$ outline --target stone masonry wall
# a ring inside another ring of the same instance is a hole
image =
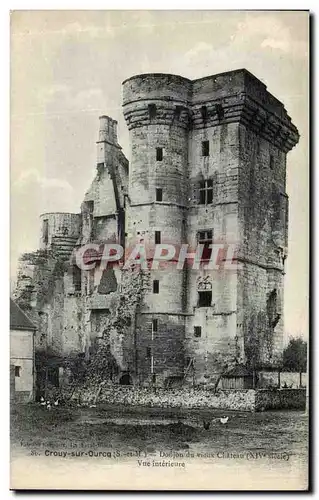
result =
[[[127,387],[111,385],[103,385],[96,387],[95,391],[92,387],[86,389],[83,387],[73,393],[73,400],[78,401],[82,404],[94,404],[104,405],[119,404],[132,407],[150,407],[178,409],[187,409],[191,408],[206,409],[215,409],[235,411],[262,411],[276,409],[305,409],[306,389],[256,390],[251,389],[233,390],[220,390],[216,393],[208,390],[198,388],[192,389],[187,388],[183,389],[173,389],[169,390],[144,388],[138,387]]]
[[[294,389],[264,390],[260,390],[256,391],[256,396],[255,407],[256,411],[272,410],[283,409],[305,409],[306,403],[306,389]]]
[[[187,203],[188,187],[187,169],[188,165],[188,134],[187,130],[188,116],[187,103],[188,93],[187,80],[179,77],[158,74],[155,78],[149,75],[142,76],[128,81],[124,84],[124,114],[130,131],[131,149],[131,161],[129,179],[129,205],[127,209],[127,243],[129,247],[137,242],[144,243],[148,251],[155,247],[155,231],[160,233],[160,242],[172,244],[178,249],[185,240],[186,231],[185,208]],[[150,270],[150,283],[148,288],[144,289],[143,298],[136,324],[136,343],[139,381],[149,383],[155,375],[158,384],[166,384],[172,376],[182,378],[184,371],[184,315],[185,303],[183,290],[185,273],[173,264],[158,270]],[[162,200],[156,199],[156,189],[162,189]],[[158,281],[159,292],[154,294],[153,281]],[[154,320],[158,325],[154,332]]]
[[[190,132],[189,145],[189,169],[191,198],[188,214],[188,225],[187,238],[192,248],[196,248],[198,231],[212,230],[213,244],[238,244],[238,163],[239,154],[238,125],[233,123],[221,125],[209,125],[203,126],[197,119],[196,128]],[[227,256],[220,254],[218,269],[213,271],[206,270],[190,270],[188,274],[188,310],[189,316],[186,323],[186,355],[194,360],[194,375],[195,383],[210,385],[214,383],[220,371],[216,358],[224,353],[225,357],[232,352],[234,358],[238,356],[237,321],[237,270],[226,270],[221,260]],[[198,308],[198,282],[209,279],[212,287],[212,303],[210,308]],[[199,182],[204,179],[213,179],[213,203],[208,205],[200,205],[198,198],[198,188]],[[202,157],[202,141],[209,141],[209,156]],[[195,325],[202,327],[202,334],[200,338],[196,338],[194,334]]]
[[[215,394],[209,390],[201,389],[173,389],[169,390],[159,389],[154,390],[147,388],[136,387],[110,386],[104,385],[101,390],[92,391],[92,386],[87,391],[83,388],[72,395],[74,400],[79,399],[82,404],[89,404],[95,401],[95,396],[98,392],[97,404],[121,404],[131,406],[141,406],[171,408],[207,408],[227,410],[248,411],[254,411],[255,407],[255,390],[221,390]]]
[[[183,377],[185,365],[184,346],[184,316],[165,314],[139,314],[136,325],[137,335],[137,349],[138,377],[141,383],[148,384],[152,382],[151,369],[151,356],[153,356],[153,372],[156,376],[156,383],[162,387],[167,382],[167,377]],[[157,319],[157,332],[152,333],[152,320]]]
[[[253,343],[259,353],[257,362],[261,364],[273,364],[279,361],[283,346],[283,302],[284,258],[286,254],[287,206],[281,206],[279,211],[276,202],[278,195],[285,201],[285,154],[267,141],[259,137],[255,132],[240,126],[239,131],[240,146],[239,205],[239,223],[240,245],[239,255],[243,260],[243,269],[238,275],[238,297],[240,314],[239,321],[241,333],[245,339],[245,344],[251,352]],[[278,316],[276,325],[272,327],[267,308],[267,302],[271,297],[272,291],[276,291],[276,301],[274,315]],[[251,362],[252,353],[247,351],[247,360]]]
[[[54,212],[56,213],[45,213],[40,216],[41,229],[40,244],[40,249],[51,247],[55,237],[64,238],[63,243],[66,243],[66,250],[69,250],[69,242],[71,245],[70,253],[80,234],[81,222],[81,218],[80,214]],[[45,235],[45,228],[47,225],[47,230]]]

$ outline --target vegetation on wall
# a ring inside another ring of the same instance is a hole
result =
[[[60,258],[53,250],[37,250],[37,251],[23,254],[20,261],[25,262],[33,268],[33,277],[28,279],[28,283],[23,283],[26,278],[21,272],[18,276],[16,291],[16,301],[21,308],[26,311],[31,311],[31,305],[32,301],[36,301],[36,308],[40,310],[42,306],[50,301],[53,295],[55,286],[57,279],[62,278],[64,273],[67,271],[69,263]]]
[[[115,380],[120,370],[110,344],[110,332],[115,331],[119,343],[121,343],[121,349],[126,352],[125,359],[129,360],[127,370],[134,369],[134,361],[135,357],[134,350],[135,318],[142,296],[143,288],[148,284],[148,272],[144,271],[137,267],[133,267],[128,269],[122,270],[121,282],[117,291],[118,297],[117,304],[109,316],[106,329],[102,338],[100,338],[87,363],[87,370],[85,376],[86,382],[94,384],[112,380]]]

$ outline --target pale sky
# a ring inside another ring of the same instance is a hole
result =
[[[153,72],[174,73],[192,79],[244,67],[254,74],[266,84],[270,92],[283,102],[301,136],[299,144],[288,154],[287,169],[287,192],[289,196],[289,251],[286,270],[285,305],[285,335],[308,335],[308,241],[309,235],[308,208],[309,204],[308,129],[308,12],[168,11],[23,11],[12,14],[11,74],[11,277],[15,277],[18,257],[23,252],[37,249],[39,237],[39,214],[50,211],[64,211],[79,212],[81,202],[95,174],[98,118],[101,114],[107,114],[118,121],[118,137],[125,154],[129,159],[129,146],[128,133],[122,113],[122,81],[135,74]]]

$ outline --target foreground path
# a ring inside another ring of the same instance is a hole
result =
[[[27,480],[38,481],[42,473],[51,484],[67,485],[67,477],[76,476],[76,482],[71,487],[85,487],[94,478],[96,487],[105,487],[112,479],[114,486],[122,480],[118,473],[130,479],[126,487],[142,487],[146,471],[153,487],[164,488],[172,474],[177,488],[188,488],[189,474],[195,474],[203,479],[209,488],[221,488],[226,474],[230,489],[240,489],[244,476],[255,489],[263,481],[263,487],[293,489],[299,484],[307,485],[307,417],[301,412],[288,411],[257,413],[227,413],[228,418],[227,424],[222,424],[219,419],[224,414],[219,411],[190,410],[179,412],[168,409],[130,408],[112,405],[105,405],[95,408],[55,408],[51,411],[36,404],[12,407],[11,427],[12,441],[12,469],[17,481]],[[158,468],[165,471],[165,476],[158,477],[152,473]],[[202,420],[210,420],[209,429],[204,429]],[[79,467],[84,473],[79,475]]]

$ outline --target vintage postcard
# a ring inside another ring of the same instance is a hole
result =
[[[11,15],[11,271],[10,326],[11,489],[114,490],[222,490],[233,491],[308,490],[308,477],[308,341],[309,167],[308,163],[309,11],[57,11],[14,11]]]

